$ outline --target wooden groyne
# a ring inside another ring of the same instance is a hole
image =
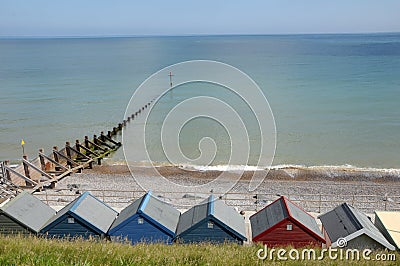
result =
[[[93,164],[101,165],[103,159],[118,150],[123,145],[117,139],[124,127],[142,113],[145,109],[149,107],[153,101],[150,101],[129,116],[110,130],[106,131],[101,131],[99,135],[86,136],[81,140],[77,140],[73,143],[66,141],[64,146],[60,149],[55,145],[50,153],[46,154],[43,149],[39,149],[37,158],[29,160],[27,156],[23,155],[21,164],[14,168],[9,165],[9,161],[0,162],[0,199],[5,199],[14,197],[23,190],[28,190],[32,193],[47,188],[55,188],[57,182],[65,177],[77,172],[81,172],[85,170],[93,167]]]

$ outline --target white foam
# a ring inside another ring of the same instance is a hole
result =
[[[383,168],[363,167],[359,167],[348,164],[342,165],[328,165],[312,166],[298,165],[290,164],[286,164],[284,165],[280,165],[272,166],[268,169],[281,170],[293,169],[302,170],[327,171],[339,172],[343,171],[348,172],[375,172],[393,174],[400,175],[400,169],[396,168]]]
[[[256,167],[258,166],[240,165],[220,165],[210,166],[198,165],[200,166],[194,165],[183,165],[179,167],[185,169],[191,169],[199,171],[255,171],[264,170],[264,168]]]
[[[385,168],[363,167],[359,167],[348,164],[340,165],[320,165],[310,166],[295,164],[286,164],[276,165],[269,167],[263,167],[251,165],[194,165],[186,164],[176,165],[165,162],[156,162],[142,161],[140,162],[136,162],[130,163],[131,166],[140,167],[178,167],[182,169],[196,171],[249,171],[272,170],[308,170],[328,172],[361,172],[368,173],[372,172],[386,174],[400,175],[400,169],[396,168]],[[126,165],[126,162],[122,161],[116,161],[110,165]]]

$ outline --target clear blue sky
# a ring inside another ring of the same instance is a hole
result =
[[[0,36],[87,36],[110,35],[175,35],[198,34],[259,34],[314,33],[352,33],[375,32],[400,32],[400,0],[306,0],[302,1],[276,0],[233,1],[207,0],[194,1],[174,0],[159,1],[155,0],[144,0],[140,1],[128,0],[0,0]]]

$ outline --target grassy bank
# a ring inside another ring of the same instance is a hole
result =
[[[104,241],[97,242],[78,240],[71,241],[53,240],[47,240],[34,237],[23,237],[19,236],[11,237],[0,236],[0,265],[263,265],[280,265],[282,262],[266,260],[262,261],[258,259],[256,253],[261,246],[241,246],[228,244],[224,245],[213,245],[209,244],[193,245],[172,245],[168,246],[160,244],[153,244],[151,245],[141,244],[133,246],[126,244],[111,243]],[[357,264],[364,265],[397,265],[400,256],[397,252],[396,257],[397,261],[387,262],[366,261],[362,260]],[[348,265],[350,261],[335,261],[327,258],[323,261],[325,265]],[[307,265],[320,265],[322,261],[307,261]],[[303,263],[296,261],[289,261],[284,264],[289,265],[298,265]]]

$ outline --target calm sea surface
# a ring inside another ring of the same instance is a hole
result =
[[[30,158],[35,157],[39,148],[43,148],[48,152],[53,145],[62,146],[66,140],[72,141],[107,130],[122,120],[129,99],[134,91],[148,76],[169,65],[187,60],[204,59],[220,61],[237,67],[256,81],[267,97],[275,117],[277,132],[277,147],[274,165],[289,164],[314,165],[343,165],[348,164],[361,167],[400,168],[400,34],[373,34],[367,35],[304,35],[272,36],[151,37],[140,38],[0,39],[0,160],[15,160],[21,157],[20,139],[26,140],[25,148]],[[226,132],[219,124],[200,119],[185,126],[180,137],[182,151],[190,157],[198,156],[198,141],[204,136],[213,137],[219,145],[215,165],[225,163],[229,150]],[[199,95],[199,84],[175,89],[172,95],[166,95],[156,107],[153,116],[155,124],[161,125],[165,112],[182,100]],[[149,147],[156,161],[164,162],[160,147],[156,142]],[[212,87],[203,89],[211,96],[229,98],[224,92]],[[254,133],[253,145],[257,145],[257,134]],[[250,157],[250,164],[257,155],[253,152]],[[122,160],[122,154],[117,154],[115,160]],[[166,76],[166,87],[170,83]]]

